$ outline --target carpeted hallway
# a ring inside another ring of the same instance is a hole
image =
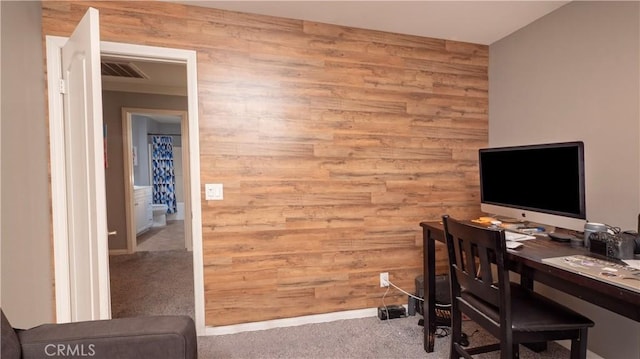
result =
[[[161,228],[153,227],[141,234],[137,238],[137,251],[149,251],[172,250],[180,250],[185,248],[184,237],[185,239],[184,220],[167,220],[167,226]]]
[[[168,221],[168,225],[162,229],[154,228],[138,237],[138,252],[133,254],[117,255],[110,256],[111,297],[113,318],[165,314],[184,314],[194,317],[193,266],[192,252],[184,250],[184,221]]]
[[[192,253],[185,250],[172,250],[168,251],[138,252],[133,254],[110,256],[112,318],[165,314],[185,314],[194,317],[193,269]]]

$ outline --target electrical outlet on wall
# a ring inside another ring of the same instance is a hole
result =
[[[380,279],[380,287],[388,287],[389,285],[389,273],[387,272],[381,272],[379,277]]]
[[[217,184],[205,184],[205,200],[223,200],[223,184],[219,183]]]

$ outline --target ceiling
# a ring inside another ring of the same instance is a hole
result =
[[[534,1],[514,0],[486,1],[480,0],[466,1],[322,1],[185,1],[176,0],[171,2],[236,11],[319,22],[352,27],[482,44],[489,45],[499,40],[562,6],[570,1]]]
[[[102,56],[101,61],[103,67],[108,63],[118,63],[131,66],[141,74],[143,78],[137,78],[109,76],[105,76],[103,68],[102,85],[103,90],[123,92],[151,93],[167,95],[186,96],[187,92],[186,65],[179,63],[170,63],[146,60],[114,58],[106,56]]]
[[[490,45],[569,2],[570,1],[534,1],[518,0],[484,1],[480,0],[470,1],[307,1],[189,1],[171,0],[171,2],[265,15],[312,21],[359,28]],[[122,91],[187,96],[186,78],[186,68],[184,64],[172,64],[133,60],[126,60],[144,74],[146,78],[119,78],[103,75],[103,90]]]

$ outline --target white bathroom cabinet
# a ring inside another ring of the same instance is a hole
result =
[[[149,186],[136,186],[134,189],[134,210],[136,221],[136,234],[139,234],[151,228],[153,222],[152,203],[152,188]]]

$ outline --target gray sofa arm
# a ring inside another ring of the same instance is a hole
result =
[[[148,358],[185,359],[197,359],[197,338],[193,320],[187,316],[153,316],[81,322],[62,324],[47,324],[17,332],[22,349],[22,358],[26,359],[35,358],[54,358],[59,357],[119,359],[129,358],[144,359]]]

